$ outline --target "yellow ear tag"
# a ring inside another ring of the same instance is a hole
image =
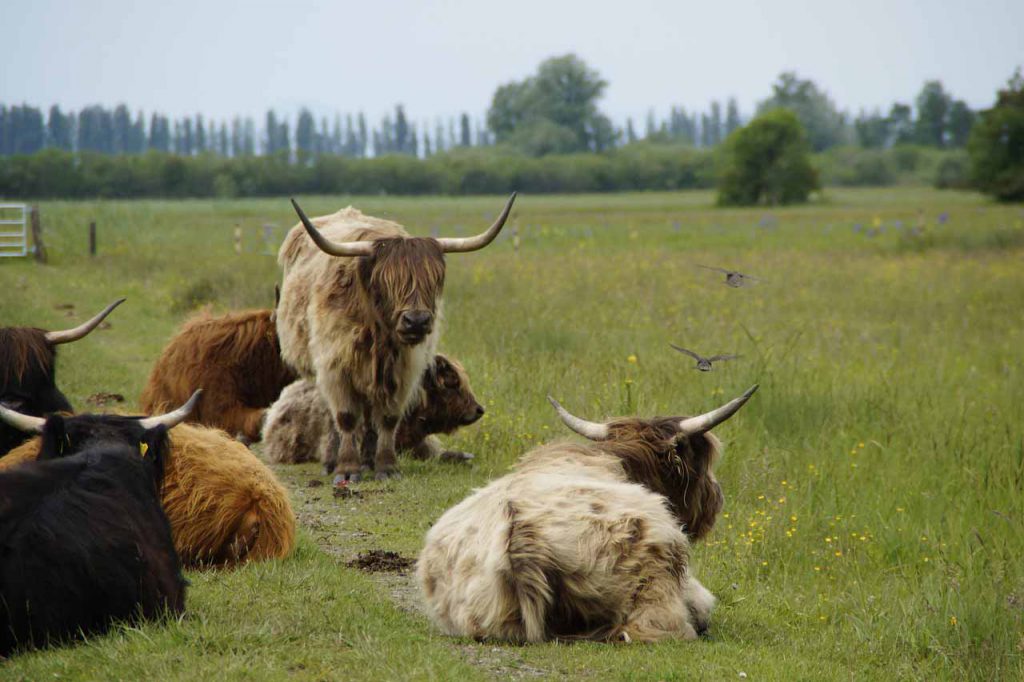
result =
[[[140,443],[139,447],[142,457],[145,457],[148,450],[148,444],[144,443]]]

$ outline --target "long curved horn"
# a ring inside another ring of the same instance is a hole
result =
[[[507,201],[501,213],[492,225],[484,232],[473,237],[465,238],[436,238],[444,253],[469,252],[484,248],[494,240],[505,224],[517,196],[517,192],[513,192]]]
[[[5,406],[0,403],[0,420],[12,427],[20,431],[28,433],[42,433],[43,428],[45,423],[45,419],[37,417],[22,414]]]
[[[573,415],[566,410],[552,397],[548,395],[548,400],[556,410],[563,423],[576,433],[589,439],[597,441],[606,440],[609,434],[609,429],[607,425],[602,423],[588,421]]]
[[[76,327],[67,330],[46,332],[45,337],[47,342],[53,345],[61,344],[75,341],[87,335],[101,323],[109,313],[126,300],[125,298],[120,298],[109,305],[103,310],[91,319],[84,323]]]
[[[319,248],[326,253],[333,256],[346,257],[367,256],[372,254],[373,241],[334,242],[324,237],[308,218],[293,197],[291,202],[303,225],[310,237]]]
[[[169,430],[184,421],[192,412],[202,393],[202,389],[197,389],[186,403],[174,411],[161,415],[140,419],[139,423],[143,428],[148,430],[164,424]]]
[[[683,419],[679,424],[680,435],[687,436],[703,433],[722,423],[734,415],[749,399],[760,386],[756,383],[741,396],[714,410],[698,416]]]

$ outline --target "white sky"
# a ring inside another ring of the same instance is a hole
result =
[[[793,70],[818,82],[843,109],[886,108],[895,100],[911,101],[926,79],[940,78],[951,92],[976,108],[990,105],[995,92],[1024,61],[1024,0],[828,0],[628,1],[571,0],[449,1],[408,0],[233,2],[149,2],[145,0],[0,0],[0,102],[76,108],[96,103],[181,115],[199,113],[219,119],[238,114],[255,116],[258,126],[270,106],[292,119],[301,105],[318,115],[364,110],[372,123],[401,101],[414,122],[453,116],[464,110],[482,118],[497,85],[529,75],[545,57],[574,51],[610,83],[601,107],[619,124],[632,115],[640,128],[649,107],[663,115],[673,103],[703,110],[711,100],[735,96],[747,116],[781,70]]]

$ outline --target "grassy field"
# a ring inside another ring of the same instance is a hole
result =
[[[1024,660],[1024,208],[992,205],[974,194],[898,189],[830,191],[815,205],[787,210],[720,210],[706,193],[519,198],[511,227],[498,243],[481,253],[449,256],[443,349],[463,361],[488,415],[447,442],[478,455],[472,467],[406,462],[401,481],[362,484],[359,498],[335,499],[327,487],[307,487],[320,474],[314,465],[277,469],[292,490],[303,530],[299,550],[288,560],[225,572],[192,573],[187,615],[177,623],[126,628],[78,647],[22,655],[0,665],[3,679],[461,679],[564,676],[598,679],[843,679],[1021,679]],[[549,392],[581,416],[692,414],[723,402],[757,381],[762,389],[736,418],[716,431],[727,448],[717,474],[728,500],[713,534],[695,549],[696,574],[720,599],[708,641],[642,646],[583,644],[515,647],[442,638],[421,614],[409,576],[365,574],[344,565],[360,551],[376,547],[415,557],[427,527],[443,510],[498,474],[533,445],[567,435],[543,397]],[[82,320],[119,295],[129,300],[111,316],[112,327],[60,350],[58,382],[78,408],[96,391],[124,393],[132,406],[162,345],[194,306],[209,302],[216,310],[270,305],[279,272],[263,241],[267,223],[273,248],[295,219],[286,199],[241,201],[49,202],[41,206],[51,265],[0,261],[0,324],[58,328]],[[302,206],[315,216],[348,204],[399,221],[418,234],[468,234],[489,223],[502,198],[307,197]],[[743,358],[702,374],[668,342],[711,353],[740,352]],[[764,278],[753,286],[733,290],[699,264],[729,267]],[[86,255],[88,221],[99,225],[99,256]],[[233,227],[242,226],[244,253],[233,253]]]

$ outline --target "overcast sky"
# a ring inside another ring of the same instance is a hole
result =
[[[1024,61],[1024,0],[858,0],[803,2],[796,0],[659,1],[538,0],[431,2],[427,0],[188,2],[131,0],[0,0],[0,102],[76,108],[96,103],[181,115],[199,113],[219,119],[242,113],[261,119],[268,106],[292,117],[300,106],[309,106],[317,115],[364,110],[372,121],[401,102],[415,122],[467,112],[482,118],[496,85],[527,76],[548,56],[575,52],[610,83],[601,107],[619,124],[629,115],[641,122],[651,107],[663,115],[674,103],[703,110],[711,100],[735,96],[747,115],[783,69],[817,81],[843,109],[886,108],[896,99],[910,101],[926,79],[941,79],[950,91],[976,108],[990,105],[995,92]]]

